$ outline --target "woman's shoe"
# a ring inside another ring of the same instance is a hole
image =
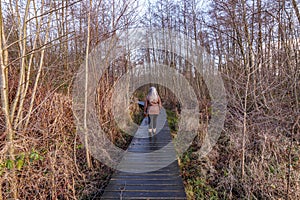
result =
[[[156,134],[156,128],[153,129],[153,134]]]

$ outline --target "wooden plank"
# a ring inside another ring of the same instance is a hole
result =
[[[161,199],[164,198],[174,199],[176,197],[180,197],[181,199],[185,198],[185,193],[181,192],[183,191],[177,192],[173,192],[175,191],[170,192],[170,191],[165,192],[161,192],[157,191],[153,192],[149,191],[150,192],[129,191],[123,190],[125,191],[111,192],[107,192],[106,195],[107,197],[111,197],[127,199],[138,198],[142,197],[146,198],[150,198],[152,199],[153,197]],[[105,196],[104,200],[106,198]]]
[[[155,191],[182,191],[182,186],[176,185],[164,185],[163,187],[160,185],[147,185],[147,187],[144,186],[146,185],[125,185],[127,186],[119,185],[111,185],[106,188],[106,191],[116,191],[125,190],[125,189],[129,191],[142,191],[146,189],[146,190]]]
[[[104,199],[108,200],[114,200],[118,199],[127,200],[156,200],[154,199],[163,200],[186,200],[186,197],[150,197],[152,198],[146,197],[123,197],[120,196],[116,197],[107,197]],[[93,200],[103,199],[104,198],[99,197],[98,199],[98,197],[94,197]]]
[[[180,180],[158,180],[160,181],[154,180],[114,180],[110,181],[110,184],[125,185],[143,185],[147,186],[152,185],[162,185],[160,186],[169,185],[181,185],[182,181]]]

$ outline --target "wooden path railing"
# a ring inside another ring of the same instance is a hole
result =
[[[123,159],[120,163],[118,167],[119,170],[113,175],[101,198],[102,199],[181,199],[186,199],[186,196],[176,156],[175,150],[173,145],[169,127],[166,121],[166,114],[164,109],[158,117],[158,132],[155,136],[151,137],[148,136],[148,126],[145,118],[135,135]],[[170,164],[166,166],[166,163],[172,163]]]

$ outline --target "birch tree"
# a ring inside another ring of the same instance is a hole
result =
[[[2,2],[0,2],[0,47],[1,81],[1,88],[2,110],[3,108],[6,124],[6,131],[2,134],[6,134],[7,141],[8,147],[8,156],[7,163],[10,163],[10,165],[13,165],[13,161],[15,160],[14,149],[14,133],[13,126],[11,121],[10,112],[9,94],[8,75],[8,52],[4,27],[3,15],[2,10]],[[17,184],[15,172],[13,169],[11,175],[10,189],[11,187],[11,195],[14,199],[18,199]]]

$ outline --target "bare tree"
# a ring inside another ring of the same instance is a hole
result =
[[[86,44],[86,48],[85,65],[85,96],[84,115],[84,122],[85,138],[86,156],[87,160],[87,164],[90,169],[92,166],[91,160],[91,156],[89,152],[88,138],[87,133],[88,135],[87,118],[87,114],[88,108],[87,110],[88,104],[88,88],[89,70],[89,50],[90,38],[91,20],[92,1],[93,0],[90,0],[89,3],[88,22],[88,28]]]
[[[9,100],[8,73],[8,52],[5,32],[4,27],[2,8],[2,2],[0,2],[0,51],[1,73],[1,90],[2,106],[4,113],[6,124],[6,129],[4,134],[8,135],[7,136],[8,149],[9,159],[11,163],[13,162],[15,158],[14,151],[14,133],[13,126],[11,120],[10,113]],[[12,197],[16,199],[18,198],[17,185],[17,184],[15,172],[14,169],[11,174],[11,179],[10,185],[11,189]],[[2,194],[1,197],[2,199]]]

